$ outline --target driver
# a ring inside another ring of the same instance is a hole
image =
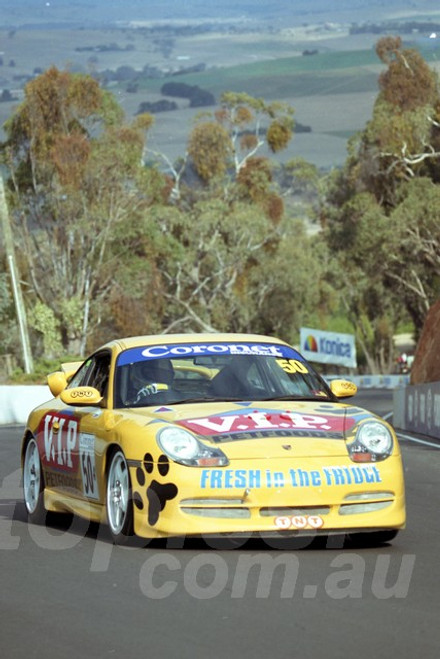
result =
[[[170,392],[174,378],[174,370],[170,359],[157,359],[155,360],[147,360],[133,364],[131,376],[132,380],[133,389],[136,393],[132,404],[138,403],[142,399],[162,393]]]

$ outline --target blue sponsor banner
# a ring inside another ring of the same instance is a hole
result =
[[[243,355],[265,356],[303,361],[303,357],[295,350],[289,346],[280,344],[250,343],[242,343],[212,342],[214,343],[174,344],[162,344],[132,348],[125,351],[118,357],[118,366],[145,360],[178,358],[194,358],[202,356]]]
[[[332,364],[352,368],[357,367],[355,339],[354,335],[329,332],[303,327],[300,331],[300,351],[307,360],[313,362],[327,364]]]

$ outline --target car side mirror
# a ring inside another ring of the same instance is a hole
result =
[[[330,388],[332,392],[336,397],[341,398],[346,398],[354,396],[357,392],[357,386],[352,382],[347,380],[339,379],[335,379],[330,382]]]
[[[47,376],[47,382],[50,390],[54,397],[57,397],[66,387],[69,381],[84,362],[67,362],[61,364],[61,370],[52,373]]]
[[[57,371],[52,373],[47,376],[47,382],[50,390],[53,396],[56,397],[64,390],[67,385],[67,379],[65,373],[62,371]]]
[[[96,388],[88,386],[84,386],[80,387],[76,387],[65,389],[61,392],[60,397],[63,403],[73,406],[90,405],[95,406],[100,404],[103,399],[101,393]]]

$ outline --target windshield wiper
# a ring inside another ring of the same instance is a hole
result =
[[[160,406],[167,407],[184,404],[201,403],[228,402],[242,402],[245,400],[251,401],[252,399],[244,399],[240,397],[193,397],[193,398],[170,400],[160,403],[143,400],[139,402],[127,404],[127,407],[133,408],[156,407]]]
[[[289,394],[290,395],[285,395],[269,397],[268,398],[260,399],[262,401],[312,401],[314,402],[323,400],[327,401],[332,399],[327,395],[323,396],[309,396]]]
[[[215,397],[197,397],[167,402],[168,405],[173,405],[208,402],[230,402],[243,401],[244,399],[240,397]]]

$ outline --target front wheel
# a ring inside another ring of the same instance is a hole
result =
[[[118,449],[111,457],[108,472],[106,498],[106,508],[108,525],[115,544],[124,544],[133,533],[133,509],[131,497],[131,489],[129,472],[127,463],[124,454]]]
[[[26,446],[23,464],[23,485],[24,499],[29,521],[35,524],[44,524],[46,517],[46,511],[44,505],[44,497],[43,492],[44,488],[43,481],[43,477],[38,449],[35,439],[31,437]]]

